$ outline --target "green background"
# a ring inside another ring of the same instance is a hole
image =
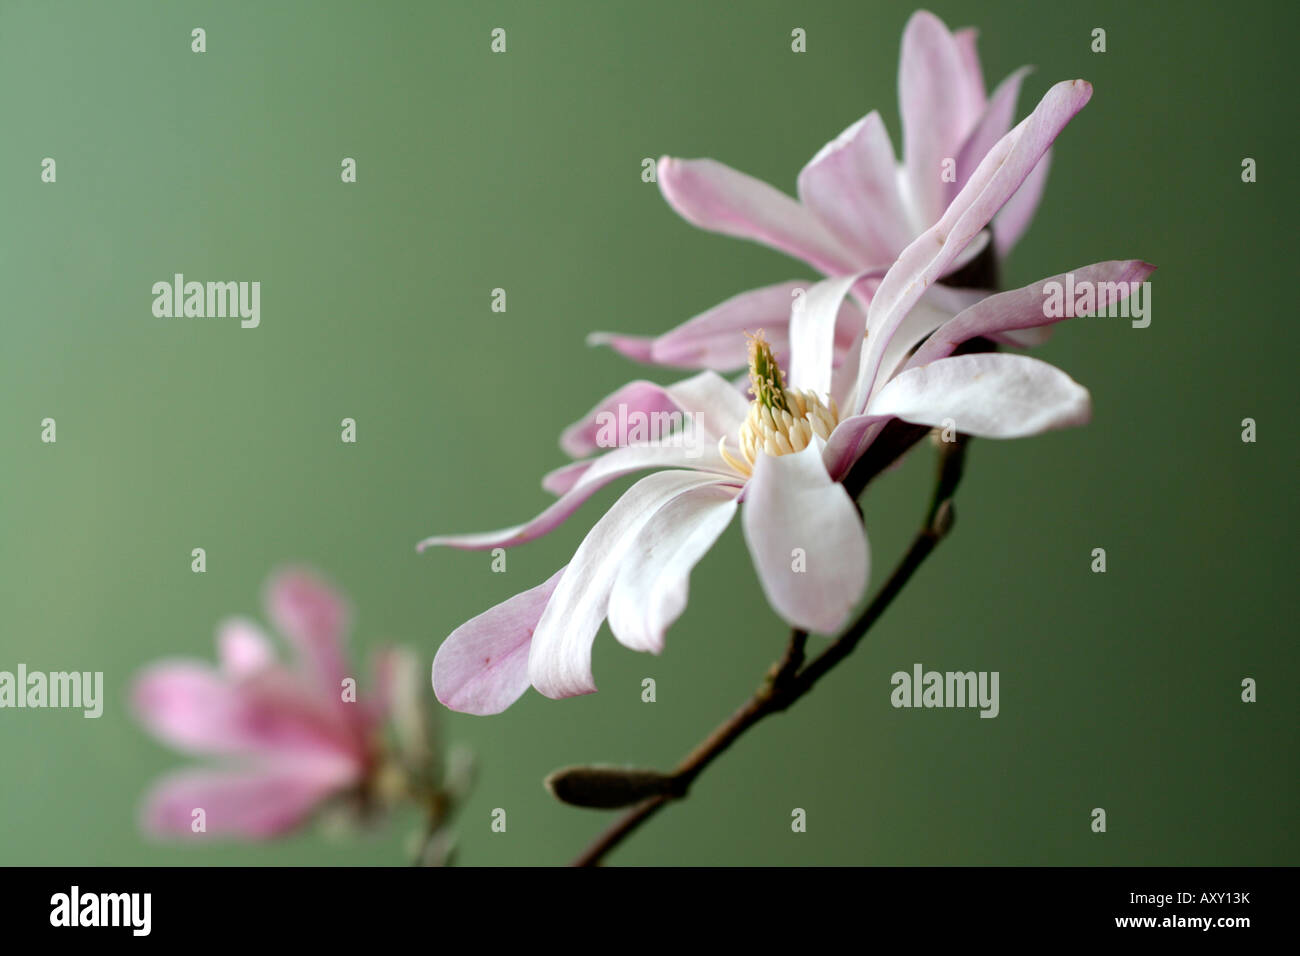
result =
[[[898,143],[896,69],[908,4],[657,1],[653,3],[0,3],[0,274],[6,307],[0,362],[0,668],[104,670],[107,711],[95,722],[74,711],[0,711],[0,863],[381,864],[402,862],[411,816],[355,840],[311,830],[277,844],[178,846],[143,839],[135,815],[149,780],[188,761],[143,734],[124,704],[132,674],[159,656],[211,657],[214,625],[230,613],[256,614],[266,573],[287,561],[320,567],[356,605],[355,652],[402,641],[429,658],[455,625],[558,569],[620,487],[606,490],[553,536],[510,552],[507,574],[492,574],[487,553],[413,551],[423,535],[513,525],[546,505],[538,476],[563,462],[557,432],[625,379],[656,372],[583,344],[590,329],[659,332],[741,290],[811,273],[777,252],[689,228],[639,176],[644,156],[713,156],[793,192],[795,173],[824,142],[876,107]],[[973,444],[956,529],[856,654],[792,711],[758,727],[612,860],[625,863],[744,864],[1281,864],[1298,860],[1294,378],[1295,130],[1295,5],[938,3],[932,8],[952,26],[977,25],[987,84],[1030,62],[1021,116],[1053,81],[1085,76],[1097,92],[1059,141],[1046,197],[1033,227],[1003,269],[1008,288],[1102,259],[1141,257],[1157,264],[1150,328],[1102,318],[1069,322],[1040,353],[1092,389],[1093,425],[1022,442]],[[478,752],[481,778],[458,823],[465,864],[550,864],[570,859],[610,818],[553,802],[539,780],[557,766],[594,761],[669,767],[750,692],[785,643],[734,525],[693,574],[691,603],[659,658],[626,651],[603,629],[594,652],[600,694],[556,703],[532,693],[497,718],[446,715],[445,733]],[[1001,715],[891,709],[889,674],[919,661],[929,668],[1001,671]],[[920,522],[934,451],[925,445],[864,497],[878,583]],[[262,281],[262,324],[152,317],[150,285],[179,271],[192,278]],[[489,53],[491,28],[508,30],[508,53]],[[340,183],[342,157],[358,159],[359,182]],[[43,417],[58,419],[57,445],[38,440]],[[358,444],[339,441],[341,418],[358,420]],[[1107,574],[1089,572],[1092,548],[1107,548]],[[1258,680],[1259,703],[1239,701],[1244,676]],[[191,548],[207,548],[207,574],[190,572]],[[1090,832],[1091,808],[1108,810],[1108,833]],[[206,28],[208,52],[190,53],[190,29]],[[658,703],[640,702],[641,678],[657,679]],[[40,183],[40,161],[57,159],[58,183]],[[489,311],[492,288],[508,290],[507,313]],[[1089,51],[1095,26],[1108,30],[1108,53]],[[1258,421],[1258,443],[1240,441],[1242,418]],[[807,53],[790,52],[792,28],[807,30]],[[490,832],[494,807],[508,810],[507,833]],[[1245,156],[1258,160],[1258,183],[1239,178]],[[807,833],[791,833],[792,808],[807,810]]]

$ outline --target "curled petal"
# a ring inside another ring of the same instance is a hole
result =
[[[945,273],[956,258],[981,231],[1026,178],[1064,126],[1087,103],[1093,88],[1082,79],[1057,83],[1046,94],[1032,113],[993,147],[937,223],[916,239],[900,256],[875,292],[867,316],[868,340],[862,356],[852,412],[864,411],[889,342],[916,300]]]
[[[596,691],[591,669],[591,647],[595,636],[608,611],[610,596],[624,560],[647,522],[659,519],[659,511],[678,497],[719,482],[717,478],[686,471],[663,471],[643,478],[629,489],[592,528],[574,555],[544,611],[533,635],[529,659],[529,675],[532,685],[547,697],[562,698]]]
[[[1038,208],[1044,191],[1051,162],[1050,149],[1043,157],[995,217],[993,223],[996,253],[1000,260],[1006,258],[1030,224]]]
[[[657,653],[663,649],[665,631],[683,612],[687,603],[690,572],[728,526],[737,508],[737,489],[723,485],[706,485],[671,500],[640,532],[621,564],[610,599],[608,615],[611,630],[620,643],[632,649]]]
[[[1033,69],[1029,67],[1021,67],[1003,80],[995,90],[988,102],[979,121],[964,144],[957,159],[957,189],[972,174],[985,155],[1012,127],[1018,97],[1024,79]]]
[[[1098,263],[1035,282],[1027,286],[983,298],[957,314],[924,343],[908,361],[907,367],[917,367],[948,356],[961,344],[972,338],[1000,336],[1061,321],[1067,316],[1048,317],[1045,308],[1049,286],[1054,283],[1063,288],[1072,274],[1075,287],[1084,288],[1084,282],[1096,290],[1096,309],[1101,310],[1126,298],[1137,283],[1144,281],[1154,272],[1155,266],[1140,260],[1117,260]]]

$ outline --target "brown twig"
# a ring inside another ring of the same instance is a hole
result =
[[[817,681],[848,656],[880,617],[943,537],[951,530],[954,517],[952,498],[962,475],[967,438],[958,436],[956,441],[942,445],[938,477],[926,517],[911,546],[878,593],[851,626],[823,652],[805,665],[806,632],[794,630],[782,660],[773,665],[763,683],[751,698],[692,751],[673,772],[673,793],[648,799],[629,810],[595,840],[572,864],[576,866],[593,866],[671,800],[684,798],[694,780],[743,733],[769,714],[781,712],[810,691]]]

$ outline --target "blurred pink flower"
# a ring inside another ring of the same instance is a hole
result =
[[[195,831],[196,810],[202,809],[206,832],[258,839],[275,837],[303,823],[326,799],[360,789],[380,764],[379,735],[386,706],[384,699],[365,699],[345,690],[345,679],[352,677],[343,646],[350,615],[342,597],[308,571],[293,569],[273,576],[266,591],[267,616],[294,649],[294,666],[280,664],[268,639],[256,625],[243,619],[228,620],[219,627],[217,637],[219,668],[197,660],[161,661],[150,666],[136,679],[131,700],[140,722],[159,739],[184,752],[234,760],[229,766],[179,771],[158,781],[145,799],[143,823],[150,832],[185,836]]]

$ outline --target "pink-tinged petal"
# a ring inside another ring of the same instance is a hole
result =
[[[901,322],[883,352],[877,383],[884,383],[906,361],[909,354],[930,335],[953,318],[956,312],[951,306],[951,298],[944,295],[946,291],[942,286],[933,286],[915,304]]]
[[[891,380],[871,402],[870,411],[877,415],[891,415],[913,423],[938,427],[950,418],[959,432],[990,438],[1018,438],[1060,428],[1085,424],[1092,414],[1088,391],[1055,366],[1027,356],[1001,353],[980,353],[945,358],[908,370]]]
[[[1019,348],[1029,348],[1041,345],[1048,341],[1052,330],[1050,326],[1039,326],[1020,330],[1011,330],[1004,332],[990,334],[989,338],[993,341],[1003,345]]]
[[[849,411],[862,412],[872,389],[886,346],[909,310],[926,289],[944,275],[957,256],[976,237],[1022,182],[1068,121],[1087,103],[1093,88],[1083,80],[1060,82],[1050,89],[1032,113],[991,150],[937,223],[915,240],[892,267],[873,296],[868,313],[868,343],[863,352],[854,405]]]
[[[845,308],[857,317],[851,323],[858,331],[853,337],[858,339],[865,330],[865,317],[845,297],[863,276],[880,274],[882,270],[874,268],[823,281],[810,288],[792,311],[790,322],[790,356],[788,386],[798,389],[810,389],[822,396],[831,390],[838,331]]]
[[[564,572],[564,567],[542,584],[509,598],[458,627],[439,648],[432,665],[432,681],[436,698],[452,710],[478,715],[496,714],[505,710],[523,694],[529,686],[528,667],[529,651],[535,630],[543,612]]]
[[[799,199],[842,241],[853,250],[860,263],[890,263],[914,236],[898,187],[898,172],[892,146],[879,114],[873,111],[824,147],[801,171],[797,180]]]
[[[963,28],[955,31],[953,35],[957,45],[966,77],[965,85],[970,91],[970,97],[982,103],[985,99],[985,87],[977,47],[978,31],[974,28]]]
[[[341,681],[351,675],[344,649],[344,638],[349,624],[350,614],[345,601],[339,593],[314,574],[302,569],[288,569],[274,574],[267,588],[266,599],[268,616],[274,625],[292,644],[303,662],[315,676],[323,690],[336,700],[340,699]]]
[[[646,364],[653,364],[652,349],[655,340],[651,337],[626,335],[604,332],[593,332],[588,335],[586,341],[589,346],[606,346],[632,360]]]
[[[826,443],[822,456],[827,472],[834,481],[841,481],[878,434],[881,427],[890,417],[863,414],[844,418],[837,426]]]
[[[807,280],[791,280],[774,285],[743,292],[692,318],[655,340],[652,350],[653,361],[658,364],[687,368],[707,368],[723,371],[746,367],[748,361],[744,335],[761,329],[767,332],[774,349],[784,347],[791,308],[797,293],[812,284]]]
[[[678,411],[676,405],[662,386],[643,380],[628,383],[606,397],[578,421],[564,430],[561,435],[560,444],[563,450],[573,458],[582,458],[613,447],[618,447],[616,443],[601,445],[603,419],[611,414],[617,417],[620,407],[626,412],[648,415]]]
[[[846,408],[848,402],[851,398],[860,363],[860,353],[864,342],[862,313],[854,310],[858,318],[854,325],[855,330],[851,341],[841,347],[837,338],[835,364],[831,378],[831,394],[839,408]]]
[[[949,198],[948,184],[943,182],[944,160],[957,158],[958,152],[984,109],[983,89],[971,86],[967,55],[940,19],[925,11],[915,12],[904,30],[899,72],[899,89],[904,148],[904,164],[914,227],[923,229],[939,219]]]
[[[560,496],[568,492],[593,464],[593,460],[584,460],[570,463],[555,469],[543,476],[542,487],[553,495]]]
[[[183,751],[207,754],[267,753],[329,755],[356,749],[339,717],[327,708],[321,698],[278,668],[267,668],[235,683],[200,662],[178,661],[157,663],[138,676],[132,691],[133,708],[144,727],[161,740]]]
[[[703,229],[756,241],[803,260],[826,273],[850,271],[855,265],[854,256],[820,221],[814,214],[790,197],[764,182],[710,159],[684,160],[664,156],[658,162],[657,179],[662,193],[671,206],[686,220]]]
[[[734,476],[734,472],[719,455],[715,445],[676,447],[657,445],[635,445],[616,449],[596,459],[567,492],[535,518],[522,524],[495,531],[455,535],[433,536],[422,541],[416,546],[420,552],[437,545],[465,550],[486,550],[498,547],[508,548],[534,540],[549,533],[570,517],[590,496],[610,482],[637,471],[649,469],[690,468],[714,476]]]
[[[1016,289],[983,298],[955,316],[922,345],[906,364],[908,368],[918,367],[948,356],[962,343],[976,337],[992,337],[1062,321],[1067,316],[1047,317],[1045,311],[1049,284],[1056,283],[1063,288],[1069,275],[1073,275],[1075,286],[1082,289],[1081,283],[1089,283],[1097,292],[1097,309],[1103,309],[1128,297],[1133,283],[1141,283],[1154,272],[1155,266],[1140,260],[1117,260],[1093,264]]]
[[[591,671],[591,647],[595,636],[608,611],[610,595],[622,565],[642,529],[675,499],[696,489],[718,483],[718,479],[691,472],[673,471],[650,474],[631,487],[592,528],[574,555],[544,611],[532,638],[528,667],[531,684],[546,697],[561,698],[594,692],[596,688]]]
[[[866,588],[868,573],[868,544],[856,506],[842,486],[829,478],[816,442],[799,452],[780,456],[760,455],[748,486],[742,520],[746,541],[766,597],[776,612],[792,626],[827,635],[839,631]]]
[[[723,377],[712,371],[707,370],[666,387],[666,391],[682,411],[701,414],[701,429],[714,440],[729,435],[739,428],[748,413],[748,402],[740,391]]]
[[[608,617],[611,630],[620,643],[634,650],[658,653],[663,649],[665,632],[685,609],[688,597],[690,572],[714,544],[730,522],[737,508],[738,488],[720,485],[707,485],[682,494],[664,506],[654,518],[644,526],[621,563],[609,602]]]
[[[704,433],[703,438],[712,437],[713,442],[737,429],[747,411],[747,406],[739,392],[713,371],[706,370],[687,379],[665,386],[643,381],[636,381],[622,387],[602,400],[577,422],[565,429],[561,437],[561,446],[571,455],[578,457],[627,444],[635,435],[634,426],[638,419],[648,425],[653,422],[660,436],[666,437],[668,431],[685,426],[684,413],[698,413],[699,419],[693,419]]]
[[[1028,228],[1039,206],[1045,188],[1052,154],[1048,151],[996,216],[992,222],[995,239],[995,249],[1000,260],[1005,258]]]
[[[219,625],[217,636],[218,656],[222,670],[228,676],[238,678],[259,672],[275,664],[275,654],[271,644],[260,628],[251,621],[241,618],[232,618]]]
[[[176,661],[158,663],[145,670],[137,679],[132,690],[132,704],[137,717],[150,733],[174,747],[192,753],[236,753],[249,747],[245,700],[233,684],[208,665],[200,662]]]
[[[303,762],[230,771],[187,770],[164,777],[151,790],[144,803],[143,824],[146,830],[159,836],[203,838],[214,834],[264,840],[284,834],[306,822],[321,801],[359,781],[360,768],[343,760]],[[204,832],[194,833],[195,810],[203,810]]]
[[[966,181],[989,151],[1012,128],[1017,101],[1024,78],[1032,71],[1032,67],[1022,67],[1011,74],[996,88],[977,124],[963,145],[957,159],[957,188]]]

